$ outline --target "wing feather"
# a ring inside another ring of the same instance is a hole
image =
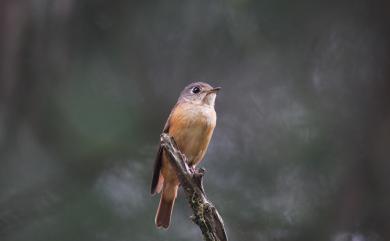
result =
[[[151,193],[152,195],[156,193],[159,181],[160,177],[160,172],[162,165],[162,161],[163,149],[161,145],[159,143],[157,155],[155,159],[154,166],[153,176],[152,180],[151,189]],[[165,124],[163,131],[163,133],[168,133],[170,125],[170,121],[172,113],[173,112],[171,112],[166,123]],[[176,105],[175,107],[172,109],[175,109]]]

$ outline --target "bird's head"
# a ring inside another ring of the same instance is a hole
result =
[[[192,104],[207,105],[213,107],[214,107],[216,97],[217,93],[221,88],[222,87],[213,87],[210,85],[206,83],[202,82],[194,82],[196,83],[192,83],[185,87],[181,94],[179,98],[179,102],[191,102]]]

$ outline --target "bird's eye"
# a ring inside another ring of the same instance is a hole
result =
[[[196,94],[200,92],[201,91],[199,87],[194,87],[193,86],[192,93]]]

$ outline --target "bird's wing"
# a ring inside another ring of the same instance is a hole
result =
[[[156,193],[156,191],[159,192],[159,190],[157,190],[158,182],[159,184],[161,165],[162,167],[162,161],[163,149],[161,145],[159,143],[158,150],[154,165],[153,177],[151,187],[151,193],[152,195]],[[170,121],[172,113],[171,111],[171,113],[168,118],[168,119],[165,124],[163,131],[163,133],[168,133],[170,125]]]

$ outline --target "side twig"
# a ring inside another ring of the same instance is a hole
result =
[[[163,133],[160,140],[161,144],[165,150],[169,158],[171,165],[175,167],[177,172],[177,175],[184,190],[188,201],[193,211],[192,221],[198,225],[202,232],[205,241],[227,241],[227,238],[223,221],[216,208],[207,198],[204,191],[202,182],[205,171],[203,168],[192,173],[186,162],[186,158],[179,150],[173,139],[168,134]]]

